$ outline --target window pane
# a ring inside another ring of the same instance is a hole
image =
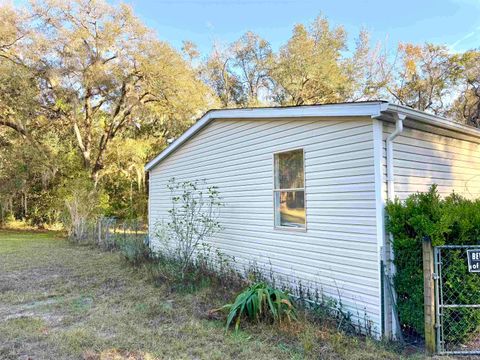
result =
[[[303,188],[304,186],[303,150],[300,149],[277,154],[275,154],[275,185],[276,189],[282,189]]]
[[[304,195],[304,191],[275,191],[275,225],[278,226],[305,228],[305,216]]]

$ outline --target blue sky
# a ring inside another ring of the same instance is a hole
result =
[[[305,0],[301,1],[285,0],[161,0],[154,1],[141,0],[127,0],[133,7],[137,15],[143,19],[148,25],[156,30],[160,38],[167,41],[180,49],[182,40],[190,40],[196,43],[203,54],[209,51],[214,41],[226,44],[236,39],[249,30],[256,32],[270,42],[275,50],[289,38],[293,26],[297,23],[309,23],[320,13],[324,14],[334,25],[344,25],[352,40],[362,27],[368,29],[374,41],[382,41],[390,49],[394,49],[399,41],[421,43],[425,41],[448,45],[452,51],[461,51],[480,46],[480,0],[406,0],[402,1],[372,0],[345,1],[345,0],[324,1]]]

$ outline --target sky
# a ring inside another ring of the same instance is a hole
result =
[[[209,52],[214,42],[225,45],[237,39],[247,31],[253,31],[269,41],[275,51],[287,41],[295,24],[301,23],[308,24],[319,14],[324,14],[333,25],[342,25],[346,28],[352,45],[356,35],[363,27],[370,32],[373,42],[381,42],[389,48],[394,50],[400,41],[418,43],[430,42],[447,45],[452,52],[460,52],[468,49],[480,47],[480,0],[382,0],[305,0],[299,1],[287,0],[125,0],[133,7],[136,14],[145,21],[148,26],[155,29],[161,39],[169,42],[177,48],[181,48],[182,40],[190,40],[197,44],[200,51],[204,54]]]

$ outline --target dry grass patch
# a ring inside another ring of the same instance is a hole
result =
[[[265,359],[398,359],[403,357],[388,347],[368,339],[349,337],[335,331],[331,327],[315,325],[301,314],[299,323],[283,324],[280,329],[266,325],[248,325],[237,333],[225,331],[224,319],[210,319],[207,311],[222,305],[234,297],[231,289],[205,286],[190,292],[172,291],[171,285],[161,284],[153,285],[142,269],[129,267],[118,253],[103,252],[88,246],[73,246],[53,232],[24,232],[0,231],[0,359],[30,358],[35,359]]]

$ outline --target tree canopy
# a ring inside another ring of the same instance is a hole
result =
[[[142,167],[153,155],[167,146],[168,140],[179,136],[208,108],[280,105],[297,105],[378,99],[386,99],[476,126],[480,126],[480,53],[476,48],[462,54],[452,53],[443,45],[401,43],[394,54],[388,53],[382,44],[371,44],[367,31],[361,31],[352,41],[343,26],[332,26],[326,17],[320,15],[310,24],[295,24],[290,38],[276,51],[266,39],[250,31],[228,45],[215,43],[210,54],[200,54],[196,46],[187,39],[179,50],[162,40],[135,15],[131,7],[124,4],[111,5],[104,0],[38,0],[25,7],[0,6],[0,222],[8,215],[38,224],[59,221],[65,208],[65,199],[77,192],[72,190],[82,186],[97,193],[102,213],[122,217],[146,216],[145,176]]]

